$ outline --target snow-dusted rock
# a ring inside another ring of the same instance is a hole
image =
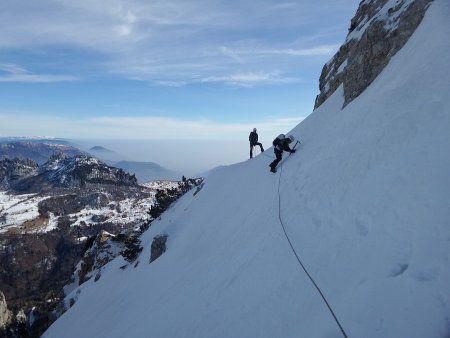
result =
[[[428,6],[432,0],[363,0],[360,4],[356,14],[352,20],[346,40],[335,55],[323,68],[320,78],[320,94],[316,97],[315,108],[319,107],[323,102],[335,92],[342,83],[344,90],[344,106],[353,100],[365,90],[381,72],[395,54],[403,47],[420,23]]]
[[[10,323],[12,319],[12,314],[10,310],[9,311],[7,305],[6,300],[4,295],[0,290],[0,328],[4,327]]]

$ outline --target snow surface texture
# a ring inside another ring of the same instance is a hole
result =
[[[74,306],[49,328],[44,337],[287,337],[343,337],[321,298],[297,262],[284,236],[278,218],[278,181],[281,174],[281,216],[294,247],[329,302],[349,337],[404,337],[413,338],[448,337],[450,333],[450,113],[450,58],[450,1],[436,0],[432,4],[420,26],[408,42],[365,92],[342,110],[342,89],[338,91],[291,132],[303,143],[275,175],[269,172],[271,149],[251,160],[214,171],[198,194],[187,194],[161,216],[143,236],[143,249],[136,268],[118,269],[125,263],[120,257],[108,264],[99,282],[89,281],[77,290],[79,297]],[[147,264],[153,237],[161,233],[169,234],[167,252],[151,264]]]

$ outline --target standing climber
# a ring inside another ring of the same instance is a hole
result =
[[[273,162],[269,165],[271,169],[270,170],[271,172],[276,173],[276,167],[278,164],[282,159],[282,155],[283,151],[286,151],[291,153],[295,153],[295,149],[290,149],[289,144],[290,144],[296,139],[291,135],[285,136],[284,134],[280,134],[273,142],[274,147],[274,151],[276,158]]]
[[[250,160],[253,156],[253,147],[257,145],[260,147],[261,152],[265,152],[264,151],[262,144],[258,142],[258,138],[257,129],[253,127],[253,131],[249,134],[250,150]]]

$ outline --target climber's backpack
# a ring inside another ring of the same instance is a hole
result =
[[[273,143],[273,146],[277,146],[279,144],[281,140],[285,138],[285,135],[283,134],[278,135],[275,139],[274,139],[272,143]]]

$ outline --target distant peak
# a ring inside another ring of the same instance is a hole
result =
[[[89,151],[104,152],[114,153],[113,152],[113,151],[104,147],[100,146],[95,146],[91,148],[90,147]]]
[[[105,153],[111,153],[115,152],[107,148],[100,146],[95,146],[88,150],[90,151],[93,151]]]

